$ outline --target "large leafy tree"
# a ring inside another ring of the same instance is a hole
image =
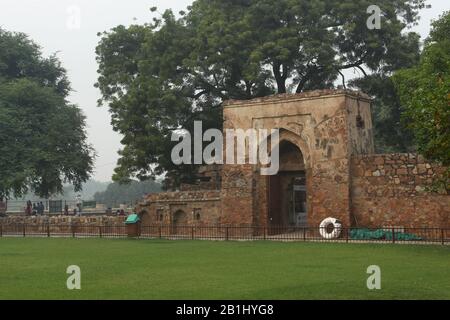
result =
[[[394,81],[405,110],[404,116],[413,132],[419,151],[429,159],[442,162],[445,166],[450,167],[450,40],[450,11],[446,11],[441,18],[432,24],[432,30],[427,40],[418,66],[397,72],[394,76]],[[450,168],[446,175],[446,188],[450,191]]]
[[[106,205],[112,208],[116,207],[120,204],[130,204],[134,205],[137,201],[142,200],[143,196],[149,193],[156,193],[161,191],[161,184],[156,181],[149,180],[142,182],[133,180],[129,184],[123,185],[125,184],[113,183],[109,184],[106,190],[101,192],[94,193],[94,200],[98,202]]]
[[[401,116],[403,110],[393,82],[391,77],[395,71],[404,68],[409,68],[416,65],[419,61],[420,55],[420,38],[418,34],[414,33],[407,33],[400,38],[392,39],[393,43],[398,42],[391,47],[392,52],[386,58],[386,63],[379,68],[370,70],[370,74],[365,73],[364,69],[359,69],[364,77],[358,77],[350,81],[349,85],[359,89],[368,94],[373,98],[372,109],[372,117],[373,121],[376,153],[412,152],[416,150],[411,131],[407,127]]]
[[[64,182],[72,183],[77,189],[81,188],[81,184],[87,180],[93,168],[93,149],[86,143],[85,118],[80,109],[66,100],[70,90],[70,85],[63,67],[54,55],[44,59],[39,47],[24,34],[11,32],[0,29],[0,198],[23,195],[30,190],[43,198],[62,191]]]
[[[191,129],[193,120],[204,120],[204,127],[221,128],[221,102],[227,99],[248,99],[275,93],[298,92],[315,89],[332,88],[337,79],[343,77],[343,70],[356,69],[364,75],[373,72],[388,72],[396,69],[398,61],[405,57],[418,39],[416,35],[404,32],[405,27],[416,22],[419,9],[423,7],[423,0],[389,0],[377,1],[382,11],[382,27],[378,31],[367,28],[367,9],[373,1],[329,0],[198,0],[177,18],[170,10],[146,25],[120,26],[102,34],[97,50],[99,73],[98,86],[102,94],[99,104],[108,104],[111,112],[113,128],[123,134],[123,150],[113,178],[120,181],[133,176],[143,179],[166,171],[177,182],[181,178],[190,176],[195,170],[194,166],[175,167],[170,161],[170,151],[173,145],[170,140],[170,131],[181,127]]]
[[[403,110],[399,97],[397,93],[390,73],[374,73],[366,77],[357,79],[351,82],[352,86],[357,88],[368,94],[373,98],[372,107],[372,114],[375,148],[377,153],[416,152],[416,147],[411,130],[408,127],[406,122],[402,117]]]

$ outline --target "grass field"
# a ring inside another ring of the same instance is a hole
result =
[[[1,238],[0,243],[0,299],[450,299],[450,247],[428,246],[369,244],[280,243],[272,242],[220,242],[107,239],[43,239]],[[366,270],[369,265],[380,265],[382,274],[382,290],[369,291],[366,286],[367,277]],[[68,265],[78,265],[81,269],[81,290],[67,290],[66,285]]]

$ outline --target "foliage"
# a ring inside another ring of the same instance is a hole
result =
[[[76,189],[80,189],[82,183],[88,179],[93,166],[93,151],[86,141],[85,118],[80,109],[66,100],[71,88],[65,71],[56,57],[43,58],[39,47],[24,34],[10,32],[0,29],[0,197],[20,196],[30,190],[40,196],[45,197],[62,191],[64,182],[72,183]]]
[[[397,72],[394,77],[395,84],[405,109],[404,117],[412,131],[419,150],[428,159],[442,162],[446,167],[450,166],[450,48],[450,10],[432,24],[432,30],[427,40],[418,66]],[[450,169],[447,169],[445,186],[450,191]]]
[[[73,185],[64,185],[62,193],[57,195],[51,195],[51,199],[54,199],[71,201],[75,200],[78,195],[80,195],[82,200],[93,200],[94,193],[105,191],[108,186],[111,182],[102,182],[94,180],[89,180],[82,184],[82,190],[76,191]],[[29,192],[24,194],[19,198],[12,199],[12,200],[27,201],[29,200],[33,202],[46,200]]]
[[[171,131],[181,128],[191,129],[193,120],[204,119],[204,129],[211,127],[221,129],[221,103],[228,99],[249,99],[275,93],[296,92],[333,87],[336,79],[343,75],[342,70],[356,68],[364,74],[369,71],[386,73],[396,70],[401,59],[408,59],[417,36],[403,31],[405,27],[416,22],[419,9],[423,7],[423,0],[384,0],[377,3],[382,10],[382,29],[369,31],[365,22],[369,16],[366,12],[372,1],[313,0],[196,0],[187,12],[181,12],[178,18],[169,10],[148,24],[117,27],[102,34],[97,50],[99,69],[98,87],[103,95],[98,104],[107,104],[112,114],[112,126],[123,135],[121,155],[113,180],[122,181],[134,176],[144,180],[167,171],[167,177],[176,182],[195,173],[195,166],[174,166],[170,158],[170,152],[174,144],[170,139]]]
[[[155,193],[161,191],[161,184],[151,180],[142,182],[134,181],[130,183],[125,185],[124,184],[114,183],[110,184],[105,191],[94,193],[94,200],[98,202],[106,205],[110,207],[114,207],[119,204],[134,204],[138,201],[142,200],[143,196],[148,193]]]
[[[393,83],[391,76],[383,74],[373,74],[363,78],[358,79],[352,82],[352,85],[373,97],[372,108],[372,116],[376,154],[378,153],[415,152],[416,148],[414,144],[412,132],[407,127],[401,116],[403,111],[401,103]]]

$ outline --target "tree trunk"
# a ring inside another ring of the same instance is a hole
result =
[[[274,63],[273,68],[274,76],[276,80],[277,84],[278,93],[280,94],[282,93],[286,93],[286,74],[281,75],[280,68],[280,64],[278,63]],[[285,70],[285,74],[286,73],[286,69],[284,66],[283,69]]]

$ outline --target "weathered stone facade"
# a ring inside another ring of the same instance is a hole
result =
[[[55,234],[90,233],[100,233],[101,231],[97,229],[101,226],[103,232],[118,234],[126,234],[126,230],[124,228],[125,216],[65,216],[61,215],[51,216],[35,216],[9,215],[8,216],[0,219],[0,223],[5,233],[8,229],[9,233],[13,231],[19,233],[23,232],[23,226],[25,225],[27,235],[28,234],[44,234],[48,233]]]
[[[94,225],[96,226],[101,225],[108,226],[123,225],[124,221],[126,220],[126,216],[70,216],[58,215],[50,216],[46,215],[42,216],[35,216],[13,215],[9,215],[6,217],[0,219],[3,224],[23,224],[23,223],[32,225],[33,224],[43,224],[60,225],[64,224],[83,225]]]
[[[348,225],[350,214],[350,165],[349,160],[352,154],[373,154],[372,126],[370,114],[370,98],[363,94],[326,90],[294,95],[281,95],[247,101],[231,101],[224,106],[224,128],[261,129],[280,129],[280,141],[287,141],[297,147],[302,154],[306,183],[308,224],[317,225],[326,217],[335,216]],[[226,175],[228,171],[246,172],[248,179],[247,189],[240,193],[239,203],[247,215],[244,222],[248,223],[257,220],[260,225],[280,224],[276,213],[281,209],[272,203],[278,199],[270,199],[270,177],[259,177],[258,168],[225,165],[223,169]],[[223,196],[227,204],[236,200],[235,195],[228,196],[226,191]],[[263,207],[253,204],[254,197],[267,204]],[[224,213],[233,214],[233,208],[224,208]],[[253,188],[252,179],[260,181]],[[364,126],[357,126],[357,116],[359,120]],[[223,187],[227,187],[225,178]]]
[[[433,182],[442,177],[445,168],[433,163],[429,163],[421,156],[413,154],[387,154],[383,155],[360,156],[352,158],[352,212],[355,225],[366,226],[434,227],[446,228],[450,227],[450,209],[449,196],[445,193],[429,192]]]
[[[221,198],[219,189],[209,191],[191,191],[169,192],[158,194],[151,194],[146,197],[145,201],[138,206],[137,210],[141,215],[142,225],[164,224],[183,225],[213,225],[222,224],[221,205]]]
[[[246,101],[229,101],[224,104],[224,129],[280,129],[280,172],[275,176],[261,176],[259,165],[224,165],[203,168],[204,179],[194,186],[182,186],[179,192],[155,194],[147,196],[137,209],[142,215],[144,224],[203,225],[256,225],[260,226],[293,225],[318,226],[323,219],[331,216],[340,219],[345,226],[375,227],[394,224],[401,226],[448,226],[448,209],[450,205],[450,196],[428,193],[424,188],[445,169],[433,164],[429,164],[419,157],[411,155],[374,155],[374,149],[370,103],[370,98],[365,94],[343,90],[322,90],[293,95],[279,95]]]

